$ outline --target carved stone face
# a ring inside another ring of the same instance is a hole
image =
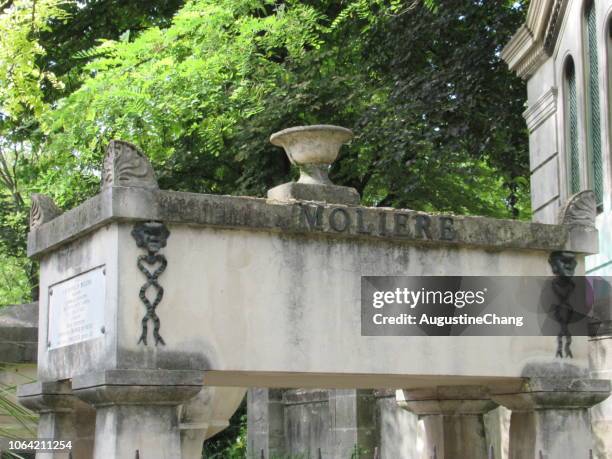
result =
[[[573,277],[577,263],[576,257],[575,253],[571,252],[561,251],[552,252],[549,258],[549,263],[551,267],[553,272],[556,276],[565,277]]]
[[[136,241],[138,247],[145,248],[148,252],[155,253],[165,246],[170,233],[169,231],[163,223],[155,222],[144,222],[136,225],[132,231],[132,234]]]

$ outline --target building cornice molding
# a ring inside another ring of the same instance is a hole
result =
[[[510,69],[523,79],[529,78],[552,53],[559,33],[563,15],[567,6],[568,0],[533,0],[530,5],[525,23],[517,31],[502,51],[501,57],[508,64]]]
[[[558,90],[556,87],[552,87],[547,91],[531,106],[524,111],[523,116],[526,121],[527,126],[530,132],[532,132],[536,129],[549,118],[556,113],[557,107],[557,98]]]
[[[547,26],[544,38],[544,48],[551,56],[554,51],[558,36],[563,24],[563,20],[569,1],[567,0],[555,0],[554,5],[550,13],[549,19],[547,22]]]

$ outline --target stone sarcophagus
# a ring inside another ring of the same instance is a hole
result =
[[[334,132],[337,152],[345,137],[329,127],[310,127],[305,145],[292,138],[293,160],[302,170],[304,181],[272,189],[268,199],[205,195],[159,190],[149,162],[133,145],[112,141],[105,161],[101,193],[62,215],[47,201],[34,210],[28,253],[40,261],[40,314],[37,387],[23,387],[20,397],[27,405],[62,386],[61,394],[96,408],[94,458],[176,458],[180,447],[180,413],[204,413],[203,405],[215,405],[229,417],[245,391],[237,387],[403,388],[400,402],[423,415],[461,413],[460,406],[472,406],[481,415],[497,403],[518,406],[517,413],[535,409],[536,403],[515,403],[515,398],[531,392],[526,382],[553,375],[561,382],[546,391],[574,393],[573,379],[588,377],[587,337],[574,337],[572,360],[555,357],[558,342],[551,336],[442,337],[370,336],[361,335],[360,292],[361,276],[459,276],[463,275],[512,276],[550,275],[549,254],[558,251],[575,253],[578,274],[584,269],[583,255],[597,251],[597,232],[588,224],[551,225],[424,213],[407,210],[361,207],[355,200],[355,192],[330,184],[324,165],[334,160],[333,147],[323,159],[312,154],[322,147],[312,140]],[[608,385],[590,381],[579,387],[591,397],[578,404],[580,409],[608,396]],[[447,444],[447,457],[487,457],[477,453],[457,456]],[[62,416],[50,401],[45,409],[49,416]],[[206,421],[181,420],[206,431]],[[462,403],[428,403],[445,397]],[[187,451],[183,443],[183,457],[199,457]],[[203,386],[216,389],[206,395]]]

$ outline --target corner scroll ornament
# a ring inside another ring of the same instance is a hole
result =
[[[112,140],[107,147],[103,165],[102,178],[102,189],[114,186],[135,187],[159,189],[152,166],[146,156],[135,146],[127,142],[119,140]]]
[[[591,190],[585,190],[575,194],[568,199],[564,206],[560,209],[559,218],[559,223],[566,225],[576,225],[594,228],[595,226],[595,219],[597,214],[596,199],[595,193]]]
[[[147,346],[148,322],[150,319],[153,324],[153,336],[155,340],[155,345],[159,344],[166,345],[159,332],[160,328],[160,320],[156,313],[157,306],[161,303],[164,293],[164,289],[158,282],[158,278],[165,270],[168,264],[165,255],[157,253],[166,245],[170,232],[164,224],[160,222],[146,222],[136,224],[131,233],[136,241],[137,246],[146,250],[148,254],[138,256],[137,263],[138,268],[145,276],[147,280],[140,289],[139,296],[146,308],[146,313],[142,320],[142,332],[138,344],[142,343]],[[147,298],[146,293],[150,286],[154,289],[156,296],[152,302]],[[155,269],[153,268],[159,264]]]
[[[33,193],[31,197],[30,219],[29,224],[31,230],[54,219],[63,213],[61,209],[55,204],[51,197],[43,194]]]

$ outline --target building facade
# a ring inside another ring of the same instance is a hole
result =
[[[588,258],[587,272],[601,274],[612,273],[612,246],[610,242],[612,215],[612,180],[610,156],[610,112],[612,36],[612,0],[533,0],[530,6],[526,21],[501,53],[511,70],[527,81],[527,107],[524,114],[529,132],[532,212],[534,222],[556,223],[559,208],[572,195],[582,190],[591,189],[595,192],[598,206],[597,225],[600,231],[600,254]]]
[[[612,162],[611,153],[612,111],[612,0],[532,0],[526,21],[503,50],[502,56],[512,70],[527,81],[527,107],[524,114],[529,133],[531,184],[531,200],[534,222],[557,223],[559,211],[568,198],[578,192],[589,189],[594,191],[597,204],[596,225],[599,231],[599,253],[586,258],[586,274],[593,276],[612,276]],[[612,401],[607,400],[591,410],[591,418],[596,440],[596,457],[607,458],[612,457]],[[601,328],[598,336],[591,340],[590,356],[592,377],[609,379],[612,372],[612,331],[609,326]],[[610,320],[610,305],[604,305],[598,313],[605,319]]]

